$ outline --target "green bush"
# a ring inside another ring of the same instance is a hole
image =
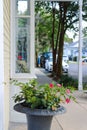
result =
[[[75,56],[74,58],[73,56],[73,61],[77,61],[77,56]]]
[[[83,89],[86,90],[87,90],[87,83],[83,83]]]
[[[62,75],[60,79],[61,80],[58,80],[59,83],[64,85],[65,87],[70,86],[76,89],[78,88],[78,80],[77,79],[73,79],[73,78],[67,75]]]

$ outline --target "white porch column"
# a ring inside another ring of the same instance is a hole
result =
[[[4,52],[3,45],[4,47],[3,43],[4,45],[3,40],[3,0],[0,0],[0,104],[1,102],[0,109],[0,130],[4,130],[4,89],[3,85],[4,77],[4,55],[3,50]]]
[[[82,31],[82,0],[79,0],[79,53],[78,64],[79,62],[78,67],[78,90],[83,90],[82,79],[82,36],[83,38]]]

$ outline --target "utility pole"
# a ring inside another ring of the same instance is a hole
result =
[[[82,79],[82,37],[83,39],[82,30],[82,0],[79,0],[79,52],[78,65],[78,90],[83,90]]]

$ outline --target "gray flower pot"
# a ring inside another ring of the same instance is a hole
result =
[[[25,107],[21,104],[17,104],[14,106],[14,110],[16,110],[18,112],[25,113],[27,118],[28,128],[28,130],[50,130],[51,129],[51,125],[53,117],[53,116],[67,112],[66,111],[66,109],[62,106],[59,107],[56,111],[52,111],[44,109],[31,109],[27,107]]]

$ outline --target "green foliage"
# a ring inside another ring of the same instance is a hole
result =
[[[27,20],[23,18],[19,18],[18,21],[18,26],[21,27],[25,27],[27,23]]]
[[[78,85],[78,80],[77,79],[73,79],[73,78],[67,75],[62,75],[59,81],[59,83],[64,85],[65,87],[69,86],[74,88],[77,89]]]
[[[36,40],[35,42],[37,47],[39,51],[40,52],[44,52],[49,50],[52,49],[52,42],[51,44],[52,38],[52,20],[53,22],[52,13],[52,6],[51,2],[35,2],[35,8],[36,22],[35,26],[36,24],[35,29]],[[58,25],[58,20],[59,22],[58,17],[58,10],[56,10],[55,26],[55,30],[54,39],[56,43],[56,37]]]
[[[63,75],[61,77],[60,80],[57,81],[61,84],[63,84],[64,85],[64,87],[67,87],[68,86],[70,89],[72,89],[72,90],[77,90],[78,89],[78,79],[74,79],[74,78],[67,75]],[[84,90],[87,90],[87,83],[86,82],[83,82],[83,88]],[[69,86],[70,86],[70,87]]]
[[[83,83],[83,89],[86,90],[87,90],[87,83],[85,83],[87,82]]]
[[[86,37],[87,37],[87,27],[83,28],[83,36]]]
[[[65,34],[64,39],[65,42],[69,43],[73,42],[73,39],[71,38],[69,38],[67,34]]]
[[[71,99],[75,100],[75,99],[72,95],[72,90],[67,87],[66,88],[61,85],[62,84],[57,84],[53,82],[53,83],[41,85],[38,85],[36,80],[34,79],[30,81],[25,83],[20,82],[16,81],[13,81],[13,84],[17,85],[15,86],[20,86],[21,90],[20,93],[15,95],[14,97],[14,101],[17,102],[22,102],[28,107],[34,109],[34,108],[41,109],[45,109],[56,110],[59,106],[61,102],[65,102],[69,103]]]

